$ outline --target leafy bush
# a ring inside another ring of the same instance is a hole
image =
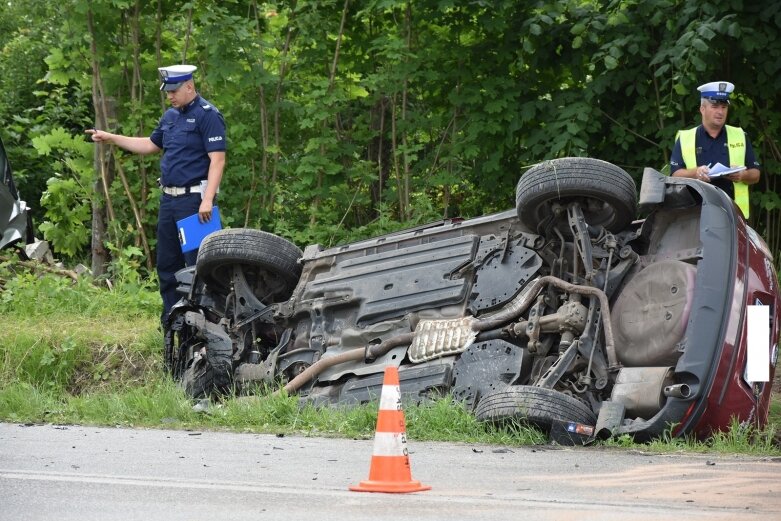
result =
[[[40,154],[45,156],[56,155],[62,171],[47,181],[47,188],[41,198],[41,204],[45,208],[44,221],[39,224],[39,229],[57,252],[72,258],[83,252],[83,248],[90,243],[91,235],[90,227],[92,214],[91,197],[91,186],[93,174],[92,158],[93,146],[86,142],[82,136],[75,137],[62,128],[55,128],[50,133],[33,138],[33,144]]]

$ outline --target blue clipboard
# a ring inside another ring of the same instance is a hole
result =
[[[200,222],[198,212],[177,222],[178,234],[183,254],[198,248],[205,237],[211,233],[221,229],[221,221],[218,207],[214,206],[212,212],[212,217],[210,221],[202,223]]]

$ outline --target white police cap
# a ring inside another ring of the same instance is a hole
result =
[[[158,68],[159,73],[162,83],[160,87],[160,91],[172,91],[178,89],[183,82],[190,80],[193,76],[193,72],[197,70],[196,66],[182,64],[180,65],[176,65]]]
[[[729,104],[729,95],[734,91],[734,86],[732,83],[723,81],[717,81],[704,84],[698,87],[698,90],[701,94],[701,98],[707,99],[713,103],[721,102],[724,103]]]

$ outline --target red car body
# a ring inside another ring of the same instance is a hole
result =
[[[779,304],[778,283],[769,250],[763,239],[756,234],[739,215],[739,210],[735,206],[735,242],[734,283],[731,289],[731,305],[727,316],[722,351],[715,361],[713,384],[703,402],[693,404],[682,420],[682,425],[695,421],[692,431],[701,438],[709,436],[714,431],[726,431],[735,420],[742,424],[746,423],[764,427],[767,423],[779,341]],[[752,305],[770,306],[769,382],[747,382],[745,376],[748,354],[748,325],[746,308]]]
[[[698,252],[696,284],[684,336],[681,341],[682,353],[675,366],[675,380],[685,386],[687,396],[670,398],[657,416],[678,435],[691,434],[703,440],[717,431],[727,431],[735,423],[763,428],[767,423],[779,341],[779,287],[772,255],[764,240],[748,225],[739,209],[724,192],[706,183],[690,179],[665,177],[651,169],[646,169],[639,203],[654,212],[671,211],[665,207],[680,205],[697,208],[699,223],[695,246]],[[769,306],[768,342],[769,378],[767,382],[747,382],[746,375],[749,348],[747,310],[752,305]],[[660,433],[661,424],[657,422],[653,426],[642,424],[619,429],[647,438]]]

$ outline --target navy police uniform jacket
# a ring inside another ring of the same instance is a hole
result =
[[[150,137],[151,141],[163,151],[161,162],[161,184],[165,187],[198,187],[200,182],[207,179],[210,163],[209,152],[226,151],[226,133],[223,115],[210,103],[198,95],[185,107],[168,109],[163,115]],[[194,191],[178,196],[161,193],[157,227],[157,268],[163,305],[162,319],[165,324],[171,308],[179,299],[176,289],[175,273],[184,267],[196,264],[197,250],[182,253],[179,240],[177,222],[198,212],[201,201],[200,191]]]
[[[699,125],[696,130],[695,147],[697,165],[715,165],[717,162],[730,167],[729,152],[727,144],[727,130],[723,127],[716,138],[712,138],[705,130],[703,126]],[[679,138],[675,143],[670,160],[670,174],[685,167],[680,140]],[[746,145],[745,166],[750,169],[755,168],[760,169],[760,164],[756,159],[750,141],[746,134],[745,141]],[[734,199],[734,191],[733,182],[725,178],[710,179],[712,184],[720,188]]]
[[[210,161],[207,153],[226,150],[226,131],[223,116],[212,104],[197,94],[193,101],[180,109],[169,107],[150,136],[151,141],[164,152],[161,161],[161,185],[168,187],[186,187],[196,185],[207,178]]]

